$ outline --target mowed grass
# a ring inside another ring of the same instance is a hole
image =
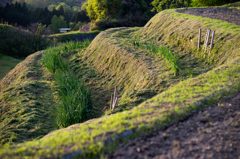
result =
[[[23,60],[16,59],[8,56],[3,55],[1,56],[0,57],[0,80],[9,72],[19,63]]]
[[[148,132],[154,129],[159,129],[171,123],[184,119],[188,113],[194,112],[207,105],[212,105],[213,102],[236,92],[240,89],[240,85],[239,81],[240,77],[239,34],[237,26],[220,21],[210,20],[207,18],[194,19],[195,16],[178,14],[173,10],[168,10],[157,14],[144,28],[128,28],[110,29],[100,34],[90,45],[84,53],[79,52],[73,61],[77,64],[79,62],[89,62],[94,69],[98,71],[109,80],[107,84],[103,85],[107,88],[115,85],[119,86],[121,95],[125,102],[129,100],[128,91],[143,90],[144,88],[153,89],[161,89],[166,83],[173,82],[160,91],[159,94],[131,109],[125,111],[89,121],[85,123],[73,125],[65,129],[53,132],[41,139],[16,145],[5,145],[0,150],[0,156],[8,158],[59,158],[63,157],[88,158],[100,157],[104,158],[104,153],[110,153],[117,149],[119,144],[126,143],[129,138],[136,138],[142,132]],[[163,43],[171,48],[179,59],[180,74],[175,77],[171,70],[165,68],[165,63],[161,56],[149,56],[148,50],[135,47],[129,44],[129,39],[134,36],[140,36],[142,44],[152,40],[157,40],[159,44]],[[206,58],[203,58],[203,52],[196,50],[196,42],[199,27],[206,29],[210,26],[218,32],[212,54]],[[189,65],[191,58],[196,60],[194,66],[201,66],[197,63],[207,65],[202,67],[197,67],[189,72],[205,68],[205,71],[200,71],[192,75],[181,76],[184,67]]]
[[[50,109],[53,104],[53,93],[50,88],[51,82],[51,77],[44,74],[44,70],[39,60],[41,57],[41,51],[29,56],[25,60],[20,63],[8,74],[0,81],[0,145],[8,143],[18,143],[31,140],[39,137],[40,138],[55,129],[50,118]]]

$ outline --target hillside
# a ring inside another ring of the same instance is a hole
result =
[[[156,15],[143,27],[128,28],[124,27],[106,30],[98,35],[85,50],[65,51],[64,56],[74,76],[78,79],[82,79],[92,89],[93,106],[98,113],[96,118],[80,124],[75,124],[66,128],[54,131],[42,138],[18,144],[7,144],[2,146],[0,150],[0,158],[21,158],[25,157],[34,158],[84,158],[103,157],[114,152],[121,144],[125,144],[131,139],[135,139],[143,133],[148,134],[185,119],[193,113],[207,106],[212,106],[215,101],[232,94],[237,93],[240,88],[239,82],[240,76],[239,54],[240,50],[240,26],[223,21],[179,13],[174,10],[165,10]],[[33,113],[34,109],[28,109],[28,112],[39,115],[39,120],[32,122],[33,118],[26,121],[36,125],[43,119],[48,120],[48,111],[41,113],[45,107],[50,109],[52,104],[57,102],[53,98],[55,93],[51,85],[55,83],[51,75],[41,64],[41,56],[44,55],[44,51],[33,54],[21,63],[1,81],[0,96],[0,106],[2,115],[13,115],[20,116],[25,114],[17,114],[18,110],[13,111],[17,103],[21,103],[25,106],[40,109],[39,113]],[[204,48],[197,49],[198,34],[200,27],[202,31],[202,45],[208,28],[216,32],[213,50],[204,56]],[[115,110],[111,111],[109,107],[110,96],[117,85],[119,92],[119,100]],[[12,118],[0,120],[1,127],[8,125],[13,132],[18,132],[11,125],[24,123],[20,118],[16,121]],[[52,130],[49,126],[46,131]]]

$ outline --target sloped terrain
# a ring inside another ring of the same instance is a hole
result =
[[[102,157],[106,154],[110,154],[118,148],[120,144],[125,144],[130,138],[135,138],[144,132],[149,133],[161,129],[179,121],[187,118],[191,113],[203,108],[206,104],[210,106],[217,100],[227,95],[236,93],[240,87],[239,82],[240,75],[239,66],[240,59],[239,55],[240,47],[240,26],[221,21],[179,13],[174,10],[167,10],[158,14],[154,17],[142,28],[122,28],[110,29],[99,34],[85,51],[76,53],[69,58],[69,66],[77,77],[83,79],[88,85],[92,87],[92,94],[94,97],[94,106],[100,110],[104,110],[105,116],[97,119],[93,119],[81,124],[77,124],[53,132],[41,139],[36,140],[19,144],[1,146],[0,153],[1,158],[20,158],[24,157],[43,158],[71,158]],[[204,56],[204,49],[197,50],[198,31],[200,27],[206,33],[208,27],[216,31],[216,35],[212,52]],[[156,43],[161,46],[167,46],[177,59],[178,72],[175,75],[172,70],[171,63],[165,57],[158,54],[152,54],[153,50],[148,49],[149,42]],[[109,104],[110,96],[115,86],[118,86],[120,98],[119,103],[114,111],[109,111]]]
[[[163,159],[184,158],[216,158],[220,159],[224,158],[233,159],[238,158],[240,153],[240,136],[239,138],[240,128],[240,93],[238,92],[237,94],[226,96],[216,101],[213,106],[205,105],[205,108],[195,113],[191,113],[187,119],[176,124],[174,124],[159,131],[153,131],[151,134],[141,133],[139,138],[132,140],[127,144],[122,146],[115,152],[107,157],[117,159],[134,158],[142,159],[147,158]]]
[[[33,54],[20,63],[0,81],[0,138],[1,144],[12,142],[22,142],[27,140],[31,140],[45,135],[51,131],[55,129],[50,118],[50,107],[53,103],[53,93],[50,87],[51,83],[51,78],[47,77],[44,73],[44,69],[41,65],[41,56],[42,52],[38,52]]]

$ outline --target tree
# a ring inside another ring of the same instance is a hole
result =
[[[90,20],[88,16],[87,17],[87,12],[84,10],[81,11],[76,13],[72,16],[71,21],[72,22],[78,23],[79,21],[84,22],[89,22]]]
[[[59,15],[65,16],[64,15],[64,9],[62,5],[61,5],[59,9],[57,9],[59,13]]]
[[[85,7],[89,17],[92,22],[97,20],[98,19],[106,19],[110,17],[110,16],[114,17],[115,16],[120,12],[121,8],[121,4],[120,0],[103,0],[105,1],[88,0],[88,2],[84,4],[84,8]]]
[[[56,33],[59,33],[59,29],[62,28],[66,28],[67,26],[67,22],[65,21],[63,16],[61,16],[57,17],[55,14],[51,20],[51,24],[49,25],[50,29]]]
[[[177,8],[183,7],[187,6],[188,7],[191,1],[192,0],[154,0],[150,3],[154,6],[153,7],[152,11],[156,11],[159,12],[163,10],[164,9],[171,8],[173,6]]]

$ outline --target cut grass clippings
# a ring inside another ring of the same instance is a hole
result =
[[[150,130],[156,126],[159,127],[163,124],[169,123],[174,120],[182,119],[189,112],[198,110],[198,109],[206,104],[210,104],[216,100],[228,94],[236,92],[240,87],[239,83],[240,75],[239,68],[240,70],[240,57],[230,63],[221,66],[205,74],[199,76],[195,78],[180,82],[179,84],[136,107],[131,110],[109,116],[102,119],[101,118],[89,123],[72,126],[66,129],[72,131],[57,131],[52,133],[47,137],[37,141],[29,142],[25,143],[14,148],[14,147],[5,148],[0,150],[0,154],[7,156],[30,156],[35,156],[35,158],[47,156],[51,158],[52,157],[62,156],[65,154],[69,154],[81,150],[81,155],[92,156],[99,155],[106,147],[104,149],[104,142],[113,137],[113,141],[115,135],[120,134],[128,130],[134,130],[137,132],[148,129]],[[47,145],[48,149],[44,149]]]
[[[215,52],[205,61],[211,64],[211,57],[217,57],[212,62],[221,65],[214,69],[190,79],[184,80],[170,87],[166,90],[136,107],[130,110],[96,119],[80,124],[73,125],[61,130],[53,132],[41,139],[16,145],[6,145],[0,149],[0,156],[8,158],[22,157],[37,158],[43,158],[78,157],[87,158],[103,156],[102,153],[105,150],[112,151],[117,148],[118,139],[127,140],[128,137],[135,138],[137,134],[143,131],[150,131],[155,128],[160,128],[164,125],[183,119],[187,114],[197,110],[206,105],[211,105],[215,100],[236,92],[240,87],[239,81],[240,77],[240,73],[239,40],[239,35],[238,28],[233,29],[233,25],[220,21],[211,20],[212,28],[216,30],[220,34],[216,38]],[[138,32],[144,40],[154,39],[161,40],[169,45],[183,49],[188,53],[199,55],[194,50],[196,40],[199,27],[207,28],[210,23],[210,21],[205,18],[194,20],[197,16],[187,17],[173,11],[175,10],[167,10],[158,14],[143,28]],[[101,39],[95,39],[87,50],[88,54],[85,56],[97,55],[94,59],[88,61],[98,61],[96,65],[103,70],[107,68],[103,61],[105,56],[109,54],[108,58],[105,62],[112,61],[117,61],[119,67],[122,61],[116,59],[125,57],[120,55],[129,55],[132,50],[122,46],[118,43],[125,40],[119,39],[113,42],[114,36],[118,36],[115,29],[111,29],[100,34],[105,35],[107,40],[101,43]],[[142,62],[136,56],[141,54],[139,53],[129,57],[133,60],[130,63],[134,65],[130,68],[139,67],[134,63],[135,61]],[[143,89],[142,85],[129,85],[129,88],[138,87]],[[115,67],[108,67],[108,70],[116,70]],[[123,54],[117,53],[121,50],[127,52]],[[113,75],[116,73],[123,73],[118,69]],[[229,33],[225,28],[232,28]],[[139,75],[134,79],[139,79],[141,74],[135,74]],[[116,43],[115,47],[110,46]],[[124,33],[121,30],[119,34]],[[119,75],[125,76],[124,73]],[[220,47],[222,44],[224,48]],[[192,41],[188,38],[191,37]]]
[[[53,95],[51,89],[51,82],[50,78],[46,75],[42,66],[39,59],[41,58],[41,52],[38,52],[28,57],[23,61],[21,62],[0,81],[0,145],[8,143],[12,144],[31,140],[42,137],[51,131],[55,130],[54,126],[49,118],[51,113],[50,114],[50,109],[53,104]]]

